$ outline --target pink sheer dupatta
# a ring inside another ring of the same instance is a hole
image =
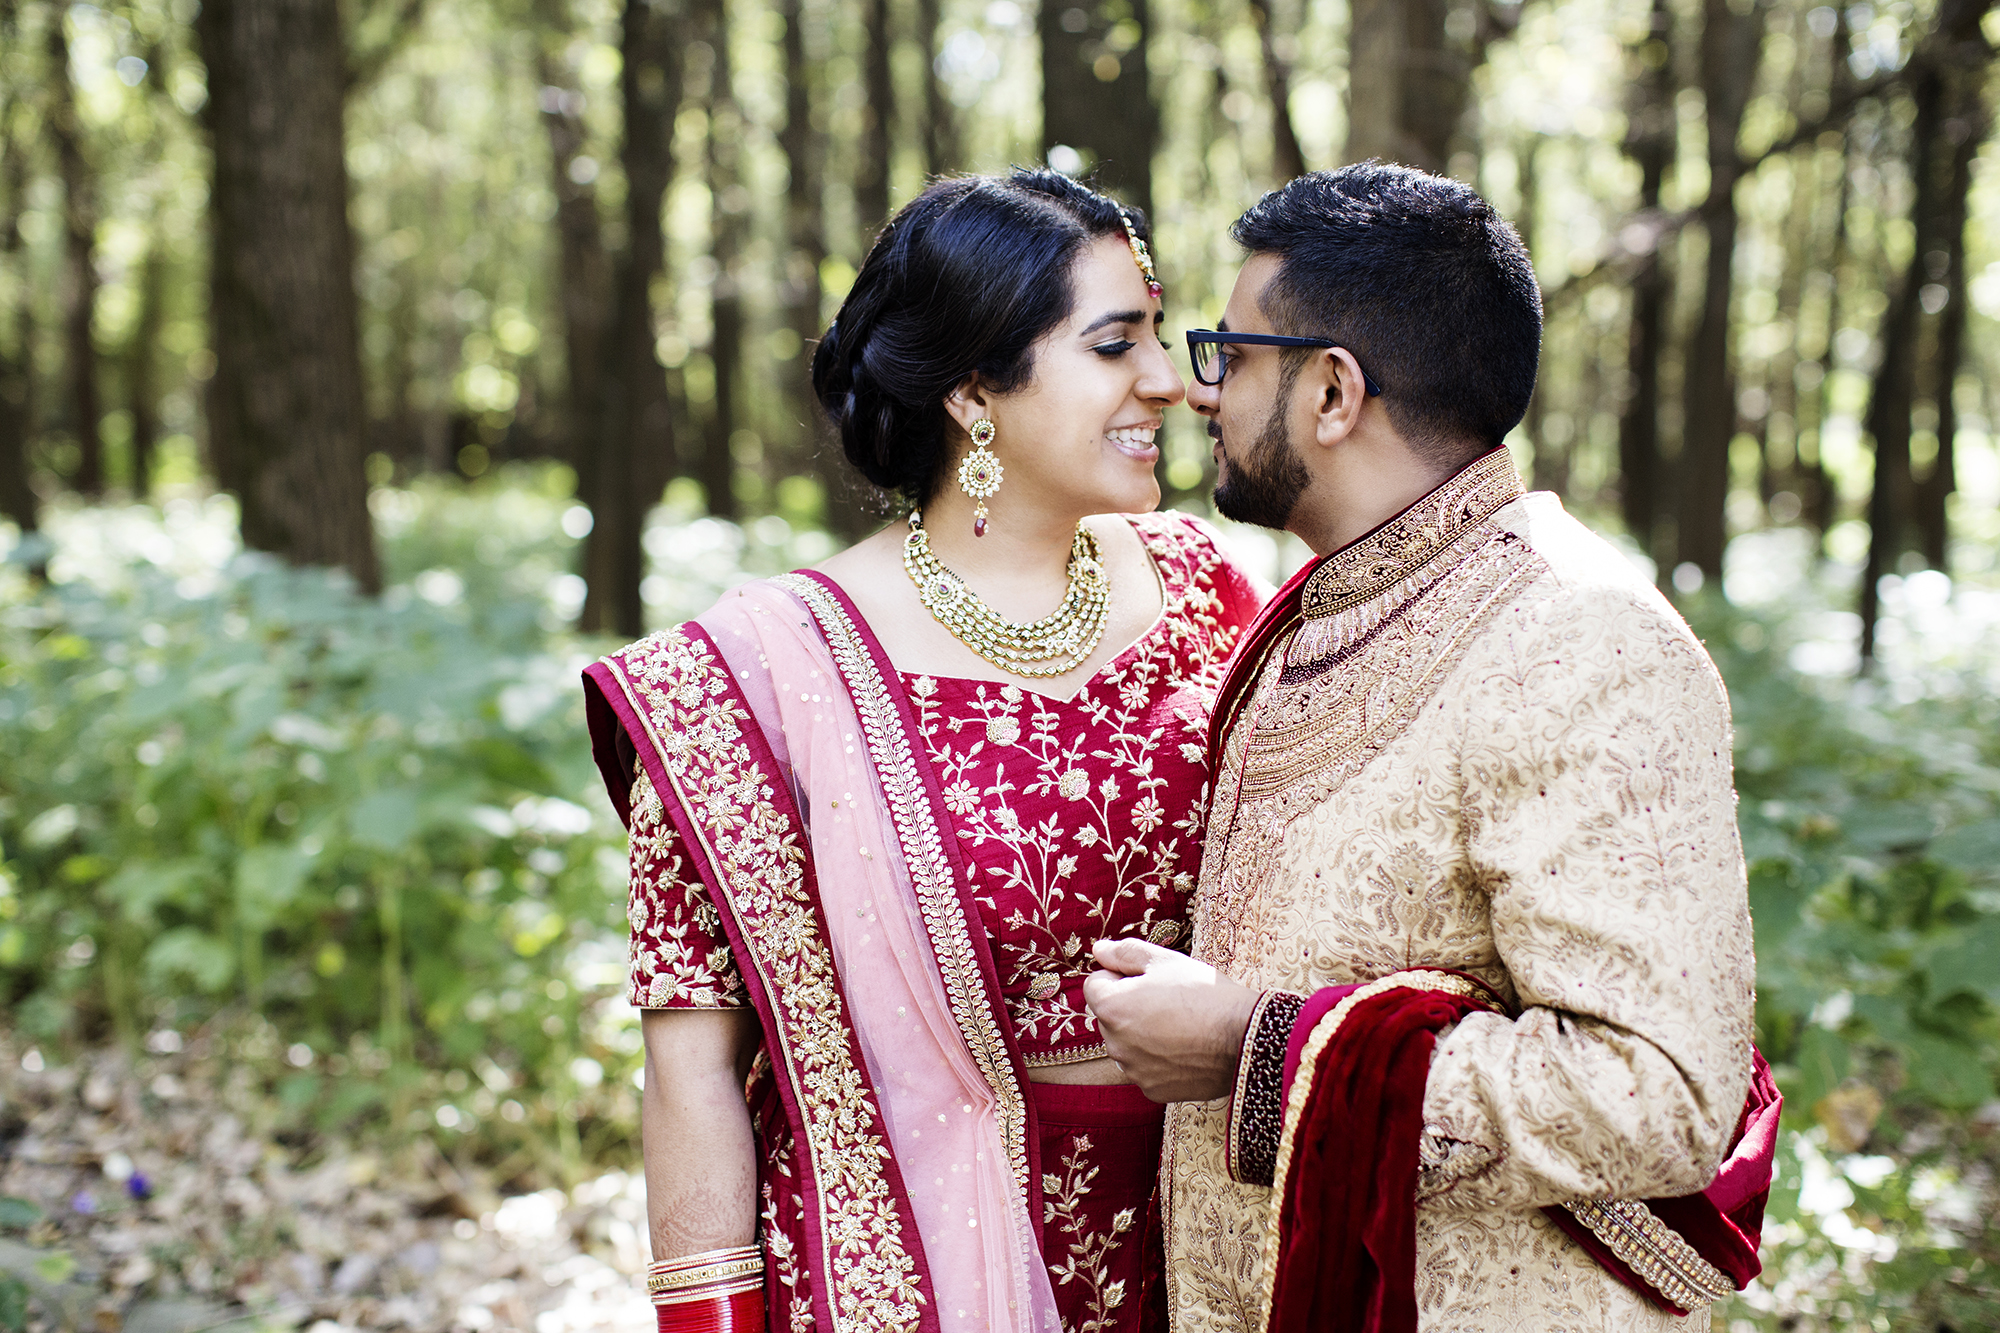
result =
[[[988,1027],[1007,1018],[989,1013],[966,1034],[968,988],[947,978],[965,976],[965,914],[936,895],[924,902],[904,849],[912,833],[907,807],[900,822],[889,789],[907,801],[916,760],[884,737],[885,699],[856,697],[849,679],[860,675],[866,691],[894,688],[829,640],[814,618],[840,609],[823,583],[803,576],[746,585],[698,620],[722,655],[774,754],[809,830],[819,898],[845,997],[919,1231],[940,1333],[986,1329],[1028,1333],[1061,1333],[1057,1307],[1029,1213],[1023,1089],[994,1064]],[[828,1261],[838,1263],[840,1237],[827,1237]]]

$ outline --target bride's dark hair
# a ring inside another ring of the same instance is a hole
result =
[[[840,438],[846,457],[869,481],[920,506],[938,492],[947,462],[945,400],[952,388],[975,371],[998,393],[1015,391],[1030,382],[1035,342],[1072,313],[1071,266],[1088,239],[1125,233],[1117,203],[1052,169],[1017,169],[1006,175],[939,179],[897,213],[881,231],[811,362],[814,391]],[[1138,209],[1126,209],[1141,239],[1150,240],[1145,218]]]

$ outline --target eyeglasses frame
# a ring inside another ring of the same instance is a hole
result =
[[[1284,335],[1243,333],[1202,329],[1187,331],[1186,336],[1192,370],[1198,383],[1212,387],[1220,386],[1222,379],[1209,380],[1202,375],[1202,356],[1198,349],[1199,345],[1247,345],[1304,348],[1337,348],[1342,345],[1326,339]],[[1384,390],[1363,367],[1361,368],[1367,396],[1381,396]]]

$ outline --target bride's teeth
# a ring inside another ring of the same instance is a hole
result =
[[[1155,429],[1135,428],[1108,432],[1108,438],[1122,444],[1133,445],[1150,445],[1154,441]]]

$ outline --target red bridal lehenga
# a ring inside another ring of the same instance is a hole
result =
[[[1096,1059],[1105,1053],[1080,995],[1094,939],[1130,936],[1183,945],[1206,800],[1206,717],[1223,660],[1258,607],[1254,585],[1222,556],[1206,527],[1177,514],[1132,519],[1161,579],[1164,611],[1151,628],[1065,699],[1013,684],[898,673],[838,586],[807,572],[738,588],[708,614],[626,648],[585,673],[596,759],[632,836],[630,1001],[641,1008],[754,1007],[765,1037],[748,1092],[758,1138],[767,1317],[772,1329],[1131,1333],[1139,1327],[1146,1215],[1156,1186],[1163,1112],[1132,1087],[1032,1082],[1030,1069]]]

